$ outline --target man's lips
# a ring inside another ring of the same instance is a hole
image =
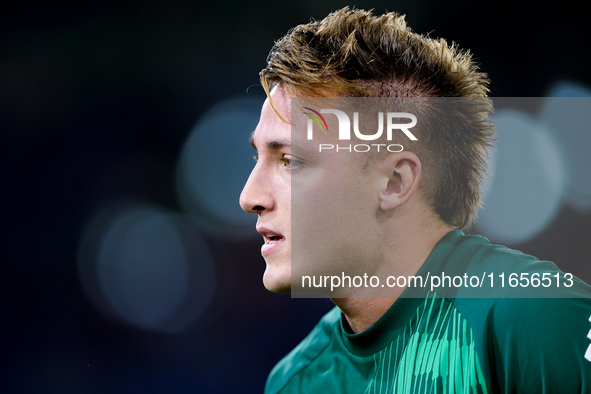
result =
[[[285,240],[285,238],[282,234],[261,226],[256,228],[259,233],[263,236],[265,242],[261,248],[261,255],[266,256],[277,250],[282,244]]]

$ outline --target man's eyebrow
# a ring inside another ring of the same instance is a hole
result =
[[[268,150],[278,150],[284,147],[291,147],[291,141],[287,139],[284,140],[282,139],[278,140],[274,140],[266,142],[265,145]],[[258,151],[258,149],[255,143],[253,138],[254,132],[250,135],[249,141],[250,145],[256,150]]]

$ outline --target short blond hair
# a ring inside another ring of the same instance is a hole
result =
[[[346,7],[332,13],[322,20],[295,27],[276,43],[269,54],[266,67],[260,73],[261,82],[268,95],[274,86],[283,84],[292,96],[325,96],[324,91],[342,97],[481,97],[469,106],[464,106],[463,127],[457,130],[443,130],[439,127],[423,128],[423,138],[414,151],[421,161],[423,169],[420,186],[425,198],[442,220],[453,227],[462,229],[468,227],[481,203],[481,188],[486,171],[486,152],[494,140],[495,132],[489,117],[493,106],[487,97],[489,80],[485,74],[480,72],[470,53],[459,50],[455,44],[448,45],[446,41],[414,33],[406,25],[404,17],[392,12],[377,17],[366,11]]]

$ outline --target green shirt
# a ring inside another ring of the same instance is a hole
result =
[[[455,289],[454,298],[448,298],[427,289],[405,289],[405,296],[422,291],[421,298],[400,298],[370,329],[358,334],[350,334],[338,307],[326,314],[308,336],[272,370],[267,383],[265,393],[491,393],[498,392],[549,393],[576,393],[591,392],[591,288],[574,277],[571,287],[562,287],[551,294],[564,298],[502,298],[509,288],[506,277],[504,289],[497,283],[486,290],[487,298],[463,298],[467,293],[461,288]],[[520,272],[556,275],[560,272],[555,265],[498,245],[491,245],[487,239],[479,236],[466,236],[460,231],[452,231],[440,241],[418,273],[424,276],[450,272],[481,276],[483,272],[492,273],[496,279],[500,273]]]

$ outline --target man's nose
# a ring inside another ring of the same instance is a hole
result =
[[[241,193],[239,202],[242,209],[248,213],[260,214],[264,211],[273,210],[273,199],[269,183],[269,179],[260,168],[258,162],[250,175]]]

